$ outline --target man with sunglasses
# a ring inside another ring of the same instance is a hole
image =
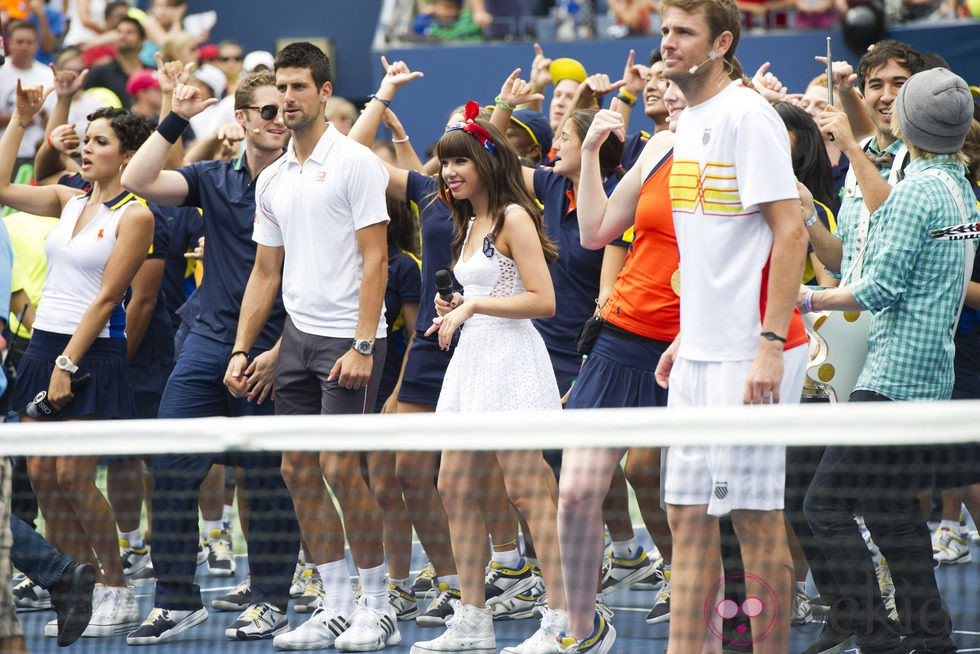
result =
[[[145,199],[166,206],[195,206],[203,211],[208,271],[197,291],[199,298],[198,311],[189,317],[190,327],[161,400],[158,418],[182,418],[215,416],[272,415],[270,396],[284,314],[281,300],[274,298],[272,313],[249,351],[234,353],[234,334],[249,271],[257,253],[252,237],[256,181],[260,172],[280,157],[289,134],[279,116],[274,76],[266,71],[245,78],[236,92],[236,119],[245,131],[245,152],[232,162],[203,161],[172,170],[163,170],[169,149],[179,139],[190,118],[212,104],[196,87],[178,84],[173,93],[173,109],[135,155],[124,173],[123,184]],[[248,535],[251,604],[224,633],[233,640],[253,640],[271,637],[288,628],[285,612],[300,539],[293,504],[280,472],[281,455],[274,453],[236,453],[225,456],[173,454],[156,457],[154,465],[153,562],[157,577],[154,607],[140,627],[126,638],[129,645],[148,645],[162,642],[208,618],[195,578],[198,536],[199,486],[214,462],[244,467],[250,503]],[[247,392],[232,398],[221,382],[229,357],[248,362],[244,372]]]

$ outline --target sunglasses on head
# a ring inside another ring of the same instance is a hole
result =
[[[270,104],[271,105],[255,106],[246,106],[238,107],[238,109],[243,110],[251,109],[259,111],[260,117],[264,120],[273,120],[279,113],[280,109],[278,105]]]

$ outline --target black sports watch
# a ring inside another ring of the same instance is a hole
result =
[[[375,344],[373,341],[365,339],[361,340],[355,338],[352,342],[351,348],[363,355],[369,355],[374,353],[375,349]]]

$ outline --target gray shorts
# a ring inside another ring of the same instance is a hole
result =
[[[299,331],[287,316],[283,331],[276,373],[275,388],[275,410],[277,415],[356,414],[373,413],[386,357],[386,339],[378,339],[373,357],[373,366],[369,385],[356,390],[344,389],[337,384],[336,380],[327,381],[331,369],[339,358],[351,349],[352,338],[334,338],[308,334]]]
[[[10,582],[12,575],[10,552],[12,544],[12,536],[10,528],[11,468],[9,457],[0,457],[0,640],[16,637],[23,635],[22,627],[16,616],[16,610]]]

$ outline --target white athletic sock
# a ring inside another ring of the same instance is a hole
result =
[[[632,559],[639,548],[639,546],[636,538],[635,537],[625,541],[612,541],[611,544],[612,551],[614,558],[621,559]]]
[[[502,551],[492,551],[492,561],[502,566],[513,569],[517,568],[520,562],[520,554],[516,547],[513,549]]]
[[[221,519],[224,524],[229,525],[231,521],[233,513],[233,509],[232,505],[224,504],[222,511],[222,517]]]
[[[203,532],[206,540],[211,539],[214,531],[223,532],[223,525],[221,520],[212,521],[210,520],[203,520]]]
[[[954,532],[954,533],[959,534],[960,529],[960,525],[959,521],[955,520],[942,520],[940,524],[940,528],[947,528]]]
[[[362,596],[367,606],[374,609],[382,611],[388,606],[387,587],[386,565],[383,563],[378,566],[368,569],[358,569],[362,591]]]
[[[389,577],[388,583],[392,585],[397,586],[403,589],[409,589],[409,578],[397,578]]]
[[[137,529],[133,531],[121,533],[120,537],[128,542],[131,549],[142,549],[146,544],[140,529]]]
[[[323,606],[336,610],[345,617],[349,617],[353,613],[354,597],[353,589],[349,576],[346,559],[342,559],[331,563],[320,564],[316,566],[322,580],[324,592]]]
[[[804,581],[796,581],[794,582],[795,590],[798,592],[805,592],[806,582]]]
[[[446,584],[449,589],[460,590],[460,585],[458,573],[453,575],[441,576],[437,577],[437,581]]]

